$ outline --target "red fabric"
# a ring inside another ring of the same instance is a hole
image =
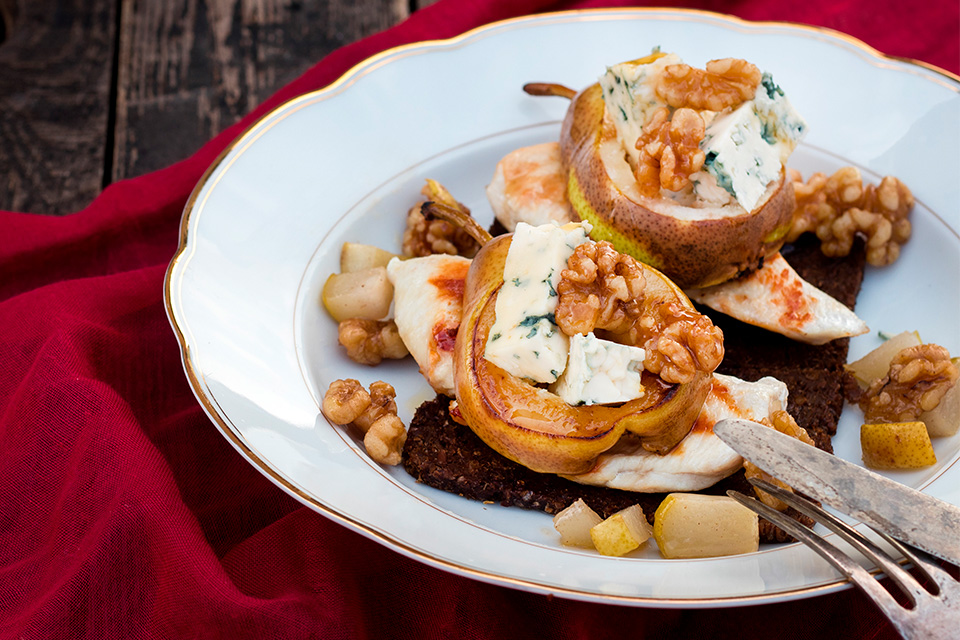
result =
[[[110,186],[86,210],[64,218],[0,212],[0,324],[5,332],[0,349],[0,638],[132,637],[383,638],[580,638],[654,635],[745,638],[896,637],[869,602],[853,591],[796,602],[727,610],[651,610],[553,599],[457,577],[400,556],[301,506],[267,481],[232,449],[201,411],[182,374],[178,346],[164,314],[161,291],[164,270],[177,245],[180,212],[193,185],[224,146],[258,116],[296,94],[324,86],[371,53],[411,41],[449,37],[487,22],[532,12],[605,5],[598,1],[553,3],[542,0],[444,0],[417,13],[402,25],[336,51],[190,158],[163,171]],[[956,0],[936,0],[904,13],[903,4],[873,0],[811,0],[795,3],[705,0],[692,6],[756,20],[782,20],[830,27],[858,37],[882,51],[960,71],[958,8]]]

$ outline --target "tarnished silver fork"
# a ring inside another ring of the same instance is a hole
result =
[[[960,562],[960,509],[910,489],[788,437],[760,424],[742,420],[727,420],[716,424],[715,431],[728,445],[775,477],[807,495],[864,522],[914,569],[920,580],[905,569],[896,558],[854,528],[806,498],[762,480],[750,480],[755,485],[831,530],[879,568],[902,594],[900,601],[872,574],[852,558],[818,533],[754,498],[730,490],[729,495],[810,547],[870,597],[906,639],[960,638],[960,582],[941,566],[934,556],[955,565]]]
[[[884,550],[854,528],[807,499],[761,480],[751,480],[754,485],[776,497],[833,531],[880,568],[901,591],[908,603],[902,604],[868,571],[848,555],[814,531],[754,498],[735,491],[728,491],[729,495],[810,547],[867,594],[885,614],[903,637],[910,639],[960,638],[960,583],[922,551],[911,549],[883,532],[873,528],[874,532],[913,565],[924,581],[919,581]]]

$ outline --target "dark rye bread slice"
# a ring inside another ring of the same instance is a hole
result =
[[[419,406],[411,423],[403,452],[403,466],[417,481],[441,490],[484,502],[533,509],[555,514],[581,498],[603,518],[638,503],[652,525],[655,511],[666,494],[640,493],[583,485],[549,474],[536,473],[501,456],[488,447],[467,427],[457,424],[450,418],[448,410],[450,399],[442,395]],[[740,471],[700,493],[723,495],[732,488],[749,495],[754,491]],[[761,542],[788,541],[789,537],[762,518],[759,522]],[[787,513],[793,517],[800,516],[790,508]]]
[[[419,407],[409,427],[403,454],[404,468],[418,481],[433,487],[480,501],[540,510],[553,514],[581,498],[604,518],[633,504],[640,504],[649,520],[666,494],[647,494],[581,485],[554,475],[536,473],[501,456],[488,447],[468,428],[453,422],[448,413],[449,398],[439,396]],[[820,448],[831,451],[830,438],[834,433],[843,403],[843,367],[847,353],[847,340],[839,340],[819,347],[801,344],[710,311],[715,322],[724,329],[727,354],[719,371],[751,381],[769,374],[782,380],[790,390],[790,414],[808,431]],[[784,255],[802,277],[848,305],[853,306],[862,278],[864,261],[862,250],[845,259],[828,259],[821,254],[815,239],[802,238],[798,243],[783,250]],[[732,488],[748,494],[753,491],[741,471],[702,492],[720,496]],[[767,542],[786,541],[788,536],[765,520],[760,519],[761,540]],[[794,517],[800,516],[791,509],[787,512]]]

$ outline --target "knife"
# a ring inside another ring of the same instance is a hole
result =
[[[960,508],[920,492],[813,447],[759,423],[737,419],[724,419],[714,425],[714,433],[739,454],[791,487],[869,525],[874,526],[900,540],[954,564],[960,563]]]

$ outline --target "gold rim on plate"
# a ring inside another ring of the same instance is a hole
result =
[[[610,19],[615,13],[629,19],[648,19],[687,21],[696,20],[751,33],[767,28],[789,29],[835,45],[838,40],[853,47],[871,65],[915,74],[960,93],[960,76],[925,62],[887,55],[856,38],[835,30],[796,23],[772,21],[754,22],[727,15],[692,9],[605,8],[569,11],[517,17],[480,26],[449,39],[414,42],[387,49],[356,64],[327,86],[292,98],[261,117],[225,147],[203,174],[186,202],[181,221],[178,248],[166,271],[164,281],[164,301],[166,312],[180,346],[184,369],[192,390],[207,414],[224,436],[262,473],[282,489],[316,511],[396,551],[430,565],[482,581],[541,593],[597,602],[657,607],[735,606],[815,596],[850,586],[845,580],[757,595],[702,598],[660,598],[614,595],[546,585],[530,580],[514,578],[467,567],[432,555],[397,540],[327,506],[280,475],[243,440],[213,397],[204,392],[203,374],[194,364],[191,349],[174,311],[174,271],[189,262],[189,230],[193,216],[198,215],[218,182],[233,163],[258,139],[284,118],[318,101],[330,99],[373,70],[400,58],[425,53],[437,48],[460,44],[492,32],[538,24],[563,23]],[[940,78],[912,69],[910,65],[937,74]],[[225,165],[224,160],[235,150],[237,154]],[[210,186],[202,200],[197,201],[209,182]],[[945,467],[928,485],[950,467]]]

